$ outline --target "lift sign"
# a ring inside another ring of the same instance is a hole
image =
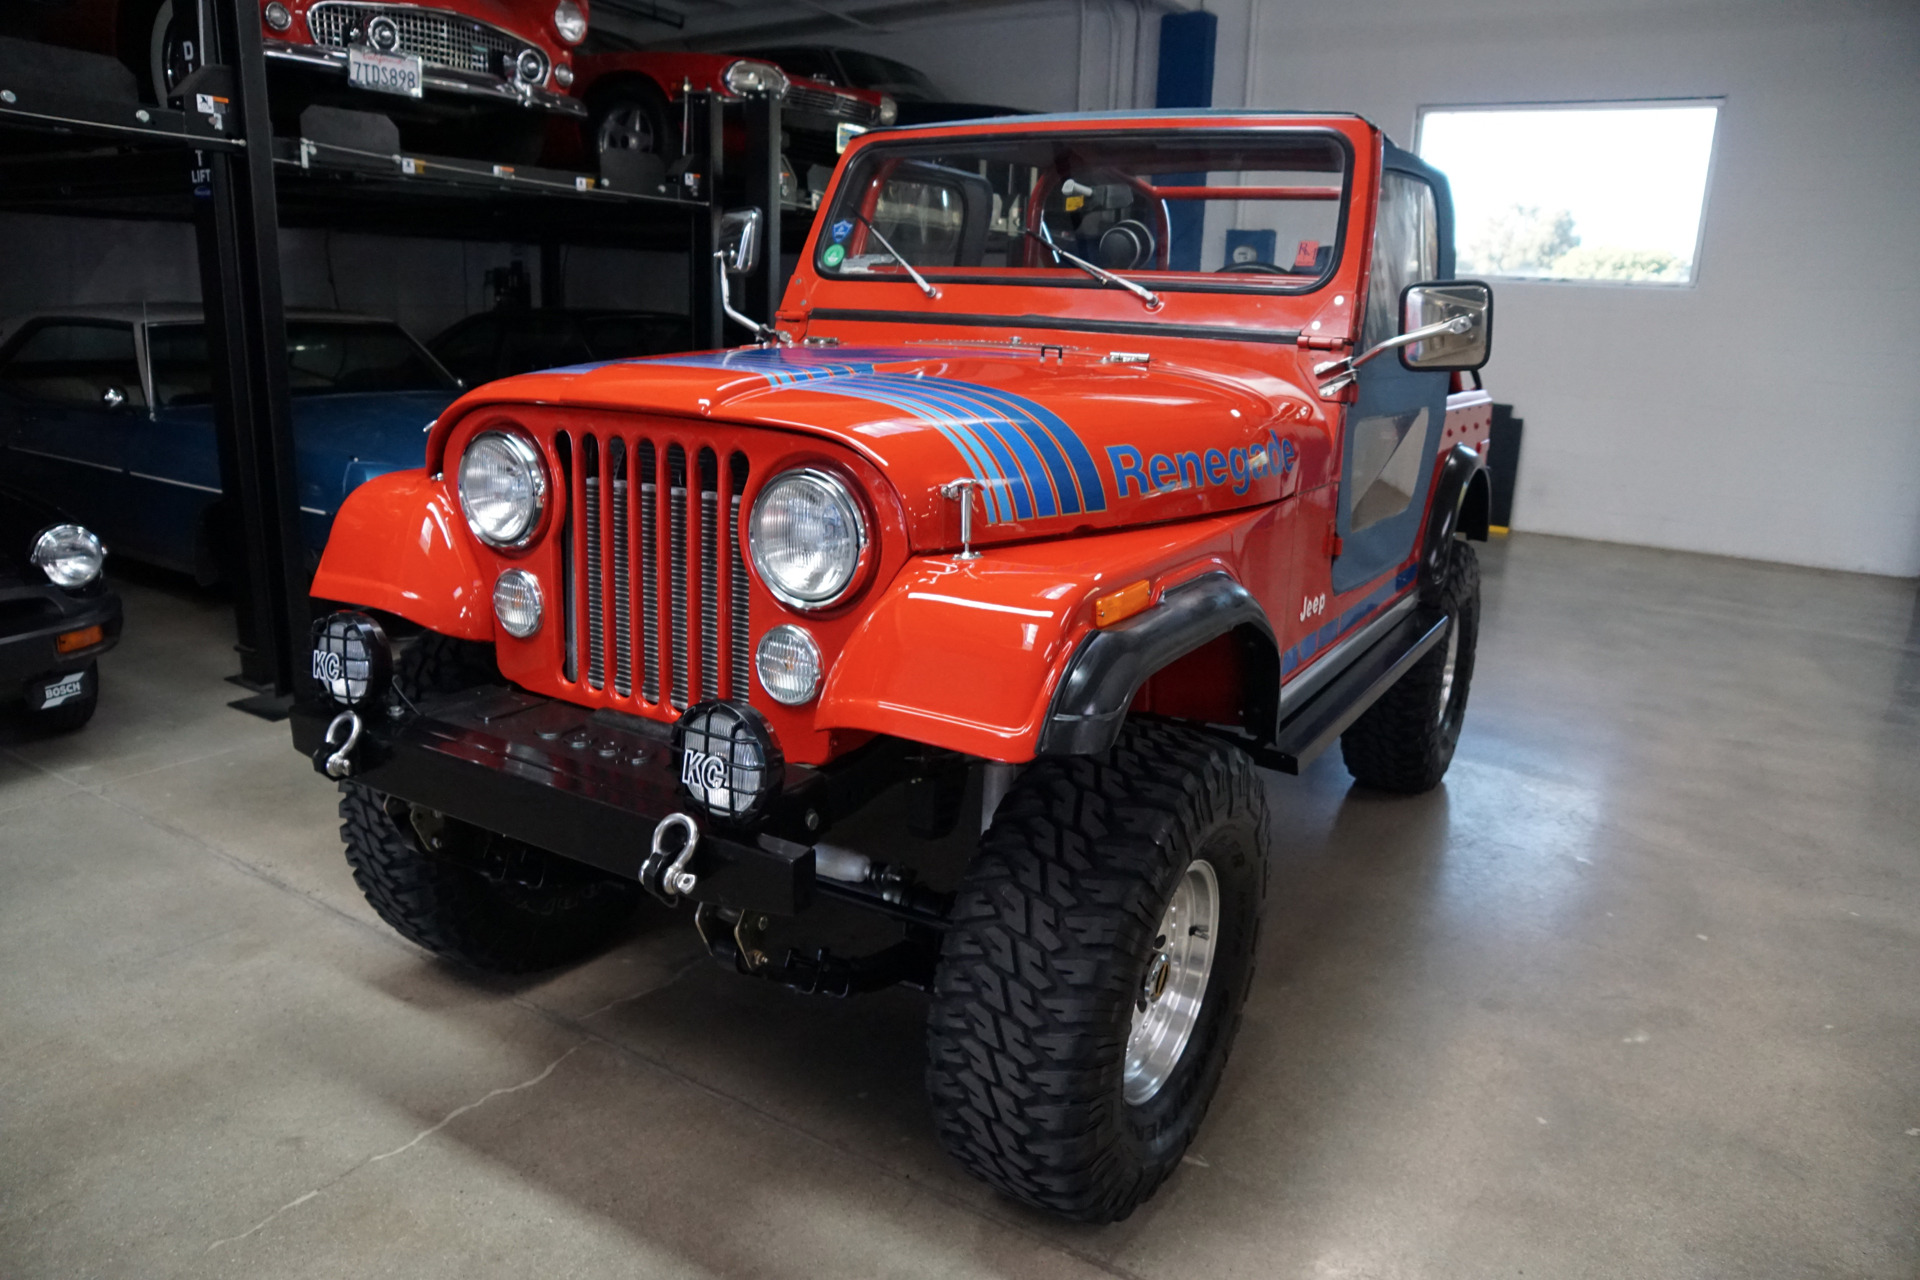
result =
[[[1139,449],[1128,444],[1107,447],[1120,498],[1158,493],[1230,484],[1233,494],[1243,494],[1253,481],[1270,476],[1285,477],[1293,472],[1298,453],[1292,440],[1279,438],[1270,432],[1267,444],[1229,450],[1214,448],[1144,457]]]

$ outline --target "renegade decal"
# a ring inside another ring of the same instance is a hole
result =
[[[1155,455],[1144,459],[1141,450],[1128,444],[1107,447],[1119,497],[1146,496],[1156,493],[1231,484],[1233,494],[1243,494],[1253,481],[1271,475],[1290,476],[1297,461],[1297,450],[1291,439],[1282,439],[1269,432],[1269,446],[1251,449],[1237,448],[1227,451],[1216,448]]]
[[[764,376],[770,389],[807,385],[807,390],[887,405],[935,428],[952,443],[974,478],[982,481],[988,523],[1106,510],[1107,496],[1092,453],[1069,424],[1044,405],[1004,389],[952,379],[878,370],[880,362],[927,360],[926,352],[877,350],[808,351],[789,348],[753,348],[713,354],[680,355],[647,359],[642,363],[737,370]]]

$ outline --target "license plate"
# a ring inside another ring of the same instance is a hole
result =
[[[422,60],[419,56],[385,54],[350,45],[348,67],[350,84],[359,88],[417,98],[422,97]]]

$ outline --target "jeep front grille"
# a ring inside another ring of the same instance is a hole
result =
[[[563,537],[561,598],[566,602],[565,679],[611,705],[660,719],[672,719],[689,705],[713,697],[748,697],[751,653],[748,581],[744,556],[736,535],[749,468],[748,456],[737,448],[723,457],[712,445],[643,433],[561,432],[555,443],[570,497]]]
[[[453,12],[400,5],[324,0],[307,11],[307,23],[313,39],[318,46],[343,48],[351,44],[366,44],[367,25],[379,16],[390,19],[399,31],[398,53],[419,55],[426,64],[463,71],[505,76],[522,51],[535,46],[503,30]]]

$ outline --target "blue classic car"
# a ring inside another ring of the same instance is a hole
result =
[[[227,553],[206,333],[198,306],[136,304],[39,315],[16,326],[0,351],[0,425],[6,477],[39,493],[94,529],[119,555],[193,573],[205,583],[221,577]],[[425,427],[459,394],[460,385],[422,345],[389,319],[296,309],[286,319],[302,535],[313,561],[324,544],[334,515],[347,492],[373,476],[422,463]]]

